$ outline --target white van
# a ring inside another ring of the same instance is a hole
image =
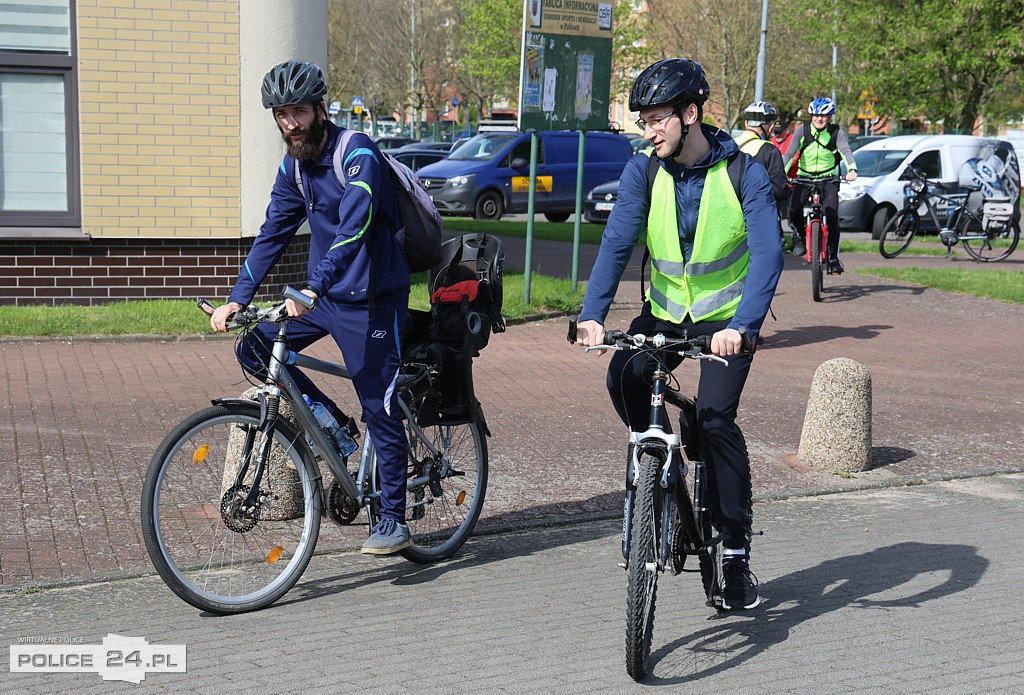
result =
[[[914,135],[893,137],[869,143],[853,153],[858,167],[858,179],[853,182],[843,182],[840,187],[839,206],[840,229],[850,231],[871,231],[873,239],[878,239],[886,223],[903,205],[904,182],[899,179],[909,164],[926,172],[929,178],[951,194],[960,191],[959,175],[964,164],[969,160],[983,155],[987,158],[992,151],[1008,164],[1006,171],[1006,188],[1014,203],[1015,217],[1019,218],[1020,174],[1016,153],[1010,143],[999,139],[962,135]],[[949,205],[935,199],[935,209],[941,220]]]

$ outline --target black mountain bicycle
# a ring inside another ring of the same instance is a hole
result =
[[[700,572],[708,606],[723,611],[720,547],[722,538],[713,531],[705,463],[696,434],[696,404],[669,384],[670,373],[659,361],[652,378],[649,424],[645,432],[630,432],[622,538],[623,566],[628,574],[626,640],[626,670],[632,678],[641,682],[649,673],[658,575],[668,569],[674,574],[686,571]],[[710,350],[711,336],[671,338],[659,333],[649,336],[613,330],[605,334],[604,346],[589,347],[585,350],[629,350],[656,356],[672,352],[686,359],[711,359],[729,366],[726,359],[704,352]],[[679,407],[679,434],[673,434],[665,403]],[[568,340],[575,344],[577,336],[577,316],[570,316]],[[693,464],[692,498],[686,479],[689,471],[687,461]],[[697,557],[698,568],[685,568],[686,557]],[[743,351],[750,351],[749,336],[742,329]]]
[[[261,322],[278,326],[266,379],[249,398],[220,398],[174,427],[155,451],[142,487],[141,520],[146,548],[157,572],[178,597],[198,608],[219,614],[238,613],[264,608],[285,594],[299,579],[314,553],[325,503],[330,517],[340,524],[351,524],[365,507],[370,530],[380,519],[377,455],[371,437],[365,435],[355,474],[305,402],[289,370],[292,365],[351,379],[347,367],[289,351],[288,345],[289,318],[283,302],[267,309],[250,306],[234,315],[229,328],[250,330]],[[469,537],[481,513],[488,478],[487,428],[472,390],[471,351],[461,355],[445,345],[429,344],[405,354],[397,385],[397,402],[405,417],[409,447],[406,518],[413,545],[399,552],[414,563],[429,563],[451,557]],[[289,287],[283,296],[311,309],[311,298]],[[320,462],[334,475],[325,501]],[[212,306],[200,299],[200,307],[210,313]]]
[[[886,258],[896,258],[908,247],[920,228],[922,207],[947,250],[947,257],[957,243],[962,243],[964,250],[978,262],[995,262],[1007,258],[1016,248],[1020,235],[1019,224],[1013,218],[1013,205],[1009,198],[984,198],[981,191],[960,192],[950,195],[939,192],[938,187],[927,179],[925,172],[909,165],[899,177],[904,181],[904,207],[887,224],[882,232],[879,244],[880,254]],[[948,204],[946,224],[941,224],[935,210],[936,200]]]

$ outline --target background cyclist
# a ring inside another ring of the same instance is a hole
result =
[[[729,360],[729,366],[702,360],[697,402],[699,438],[708,462],[713,521],[723,536],[724,607],[751,608],[761,602],[749,569],[749,545],[752,515],[749,459],[743,437],[734,420],[753,354],[740,352],[742,327],[755,338],[767,312],[783,266],[775,204],[765,168],[738,149],[730,135],[701,122],[710,87],[699,63],[677,57],[652,64],[639,75],[631,89],[629,108],[641,115],[638,123],[654,149],[634,156],[622,172],[618,202],[611,213],[588,285],[578,327],[579,342],[586,346],[603,345],[605,320],[620,279],[640,235],[646,230],[651,257],[651,285],[639,316],[632,321],[628,332],[679,336],[684,329],[698,335],[712,336],[711,351]],[[632,353],[616,352],[610,361],[606,384],[614,406],[623,423],[635,430],[647,429],[652,360],[632,359]],[[743,158],[742,201],[738,199],[727,170],[730,159]],[[659,158],[650,201],[648,197],[647,169],[650,155]],[[672,370],[681,358],[664,357],[664,364]]]
[[[765,167],[771,183],[772,194],[777,206],[780,222],[784,214],[788,214],[788,206],[789,184],[783,164],[782,153],[769,140],[773,125],[778,119],[777,111],[773,105],[764,101],[756,101],[747,106],[744,113],[745,129],[735,140],[741,151],[750,155]]]
[[[831,123],[836,108],[832,98],[818,97],[809,104],[810,124],[804,124],[797,129],[785,153],[785,169],[789,167],[795,156],[799,155],[797,166],[799,176],[818,179],[837,175],[840,160],[847,166],[846,181],[854,181],[857,177],[857,167],[845,131],[836,124]],[[828,233],[827,244],[828,272],[837,274],[845,271],[838,257],[840,234],[838,211],[839,181],[834,181],[822,185],[822,201]],[[793,254],[799,256],[806,254],[802,208],[810,193],[809,186],[797,184],[794,190],[793,200],[793,221],[795,226]]]

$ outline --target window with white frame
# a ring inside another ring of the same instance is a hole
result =
[[[78,226],[80,222],[78,180],[76,84],[75,77],[73,0],[0,0],[0,227]]]

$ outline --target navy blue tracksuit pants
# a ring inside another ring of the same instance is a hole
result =
[[[740,398],[751,364],[752,354],[742,353],[728,358],[729,367],[710,360],[700,360],[700,376],[696,400],[698,437],[706,459],[714,524],[722,532],[724,548],[741,549],[748,547],[752,521],[751,506],[752,496],[749,460],[744,438],[735,422]],[[616,411],[624,423],[633,431],[646,431],[649,422],[651,379],[656,363],[654,358],[629,351],[617,351],[610,360],[607,377],[607,387]],[[662,321],[652,315],[650,303],[646,302],[640,315],[633,320],[628,332],[650,335],[660,332],[670,337],[680,337],[682,328],[689,330],[691,335],[710,335],[727,327],[728,321],[674,324]],[[680,364],[683,358],[663,352],[661,359],[670,371]]]
[[[371,321],[366,304],[345,304],[321,296],[315,309],[292,321],[289,330],[290,350],[300,352],[329,333],[341,350],[343,359],[349,371],[376,451],[381,488],[381,515],[404,523],[406,507],[406,474],[408,462],[408,444],[401,410],[396,403],[395,388],[401,361],[401,341],[408,314],[408,297],[399,300],[376,298],[375,319]],[[265,376],[264,365],[268,363],[277,330],[275,326],[261,324],[239,345],[238,355],[244,369],[260,378]],[[312,400],[324,403],[333,413],[336,404],[299,369],[290,367],[291,372],[300,390]]]

